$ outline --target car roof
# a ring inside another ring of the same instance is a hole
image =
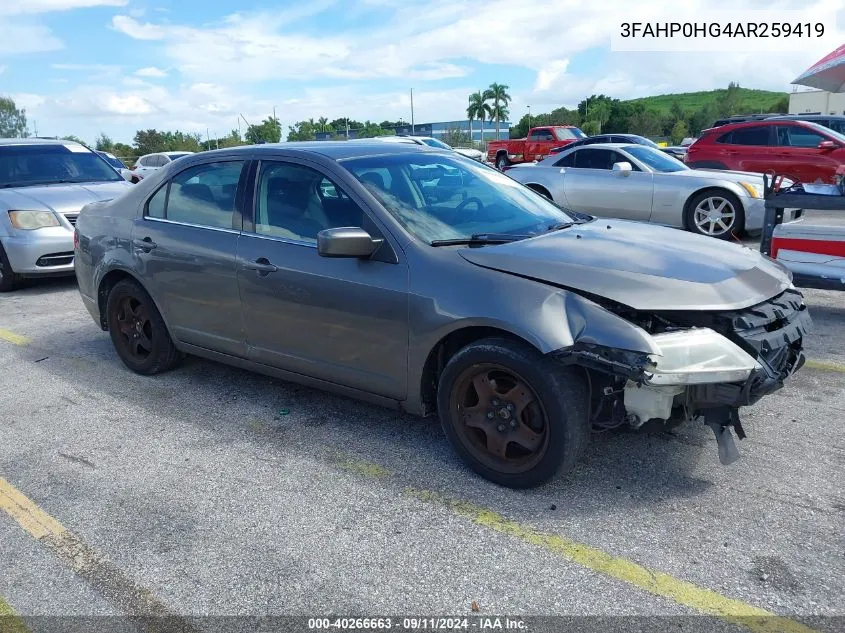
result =
[[[826,120],[838,119],[839,120],[845,120],[845,116],[841,115],[810,114],[793,114],[791,115],[780,115],[768,117],[765,120],[804,120],[812,122],[812,121],[821,119]]]
[[[397,155],[422,152],[445,154],[446,150],[413,143],[386,143],[373,140],[368,142],[364,139],[356,139],[356,142],[342,141],[312,141],[269,143],[241,146],[223,149],[206,151],[194,154],[195,157],[225,155],[229,156],[244,153],[252,153],[272,155],[282,153],[319,154],[334,160],[338,160],[383,155]]]
[[[0,145],[72,145],[85,148],[85,146],[75,141],[47,138],[28,137],[24,138],[0,138]]]

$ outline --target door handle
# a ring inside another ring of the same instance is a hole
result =
[[[131,241],[134,247],[145,252],[149,252],[157,247],[157,244],[154,243],[150,237],[146,237],[142,239],[135,239]]]
[[[254,261],[246,261],[243,267],[250,270],[255,270],[260,273],[268,274],[277,271],[278,267],[271,263],[267,258],[262,257]]]

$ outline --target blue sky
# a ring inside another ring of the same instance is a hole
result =
[[[748,87],[788,90],[790,79],[845,39],[838,34],[780,54],[725,52],[705,53],[615,52],[610,49],[611,29],[619,29],[620,15],[635,5],[628,1],[547,0],[432,0],[416,3],[399,0],[221,1],[205,0],[1,0],[0,13],[0,93],[13,96],[42,135],[74,134],[90,142],[101,132],[128,143],[138,128],[176,129],[221,135],[238,126],[239,115],[255,123],[275,110],[284,126],[304,118],[349,116],[361,120],[410,119],[410,89],[414,89],[415,119],[421,122],[463,118],[468,94],[495,81],[510,86],[512,120],[519,119],[530,104],[533,113],[573,105],[592,92],[623,98],[724,87],[732,80]],[[770,19],[781,9],[803,9],[808,17],[844,15],[845,0],[761,1],[689,0],[689,6],[705,6],[716,19],[726,7],[767,8],[760,17]],[[657,0],[635,3],[663,19],[672,18],[672,4]]]

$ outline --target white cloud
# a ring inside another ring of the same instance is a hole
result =
[[[535,114],[563,105],[573,106],[589,94],[602,93],[621,98],[724,87],[732,80],[748,87],[787,90],[792,78],[839,43],[808,41],[805,51],[778,54],[618,53],[608,51],[611,33],[632,8],[630,0],[612,0],[589,4],[584,0],[490,0],[482,5],[468,0],[428,0],[423,6],[395,0],[363,0],[352,7],[339,2],[319,18],[331,26],[323,32],[299,21],[331,7],[333,0],[326,0],[256,13],[239,12],[208,24],[172,23],[151,7],[144,19],[129,8],[112,19],[111,28],[154,49],[158,65],[141,68],[128,77],[107,81],[91,75],[64,95],[44,96],[37,106],[39,123],[54,120],[59,132],[93,136],[103,130],[118,139],[143,126],[223,134],[237,125],[240,113],[253,123],[271,114],[274,104],[285,126],[301,119],[348,116],[361,120],[410,119],[409,90],[394,86],[413,86],[416,121],[456,119],[464,117],[467,95],[498,78],[490,69],[507,65],[530,76],[521,86],[512,85],[511,119],[517,120],[529,105]],[[800,8],[818,20],[843,4],[840,0],[685,0],[689,7],[706,7],[716,20],[732,7],[765,9],[760,19],[776,20],[778,10]],[[636,4],[638,19],[671,20],[671,7],[659,0]],[[393,16],[374,27],[344,28],[345,19],[354,12],[362,25],[369,10]],[[97,0],[37,0],[41,4],[88,6]],[[593,67],[585,66],[590,55],[598,59]],[[170,80],[152,83],[144,80],[166,77]]]
[[[103,6],[121,7],[127,5],[128,0],[21,0],[17,1],[9,0],[4,0],[0,5],[0,15],[13,15],[43,13],[58,11],[66,11],[76,9]]]
[[[568,92],[563,82],[573,82],[568,72],[572,57],[587,50],[608,47],[612,30],[632,11],[629,0],[612,0],[588,4],[579,0],[560,0],[552,4],[544,0],[492,0],[481,7],[469,0],[429,0],[424,7],[387,0],[373,0],[369,3],[393,10],[393,19],[372,29],[332,30],[325,36],[291,26],[298,18],[321,11],[326,5],[306,6],[298,10],[269,11],[257,14],[236,13],[214,24],[202,26],[138,21],[124,14],[113,17],[112,27],[138,40],[160,40],[175,68],[192,80],[215,80],[233,84],[292,79],[304,80],[323,78],[352,80],[387,79],[430,81],[467,76],[472,72],[470,63],[503,64],[534,70],[537,95]],[[804,52],[778,55],[730,54],[700,54],[698,59],[683,53],[610,53],[607,69],[610,73],[624,72],[631,76],[604,83],[610,89],[625,90],[656,85],[655,76],[677,79],[691,78],[702,88],[715,87],[715,78],[739,67],[746,67],[759,87],[776,87],[781,70],[798,71],[817,53],[819,57],[830,47],[829,41],[809,41]],[[781,8],[801,8],[809,14],[831,18],[842,0],[817,0],[810,6],[800,0],[771,2],[718,0],[687,0],[685,8],[703,8],[716,19],[725,19],[726,10],[734,7],[766,9],[760,19],[772,19]],[[672,20],[671,7],[658,1],[637,4],[638,19]],[[701,73],[673,76],[679,66],[686,68],[688,59]],[[582,78],[575,84],[591,84]],[[597,76],[591,83],[603,83]]]
[[[0,57],[13,56],[18,56],[32,53],[47,52],[58,50],[63,47],[61,40],[54,36],[48,28],[44,26],[15,20],[6,20],[0,17],[0,31],[3,35],[0,39]]]
[[[138,69],[135,74],[140,77],[159,78],[167,77],[167,73],[165,71],[153,66]]]

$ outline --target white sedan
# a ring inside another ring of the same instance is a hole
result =
[[[666,225],[713,237],[724,239],[762,230],[764,218],[763,180],[761,174],[721,170],[691,169],[683,163],[661,151],[644,145],[609,143],[581,146],[552,155],[537,163],[520,164],[508,169],[505,173],[564,207],[597,216],[636,220]],[[784,221],[791,221],[803,215],[800,209],[788,209]]]
[[[132,176],[128,179],[132,182],[136,183],[151,173],[184,156],[191,155],[195,152],[183,151],[173,151],[148,154],[139,157],[131,171]]]

